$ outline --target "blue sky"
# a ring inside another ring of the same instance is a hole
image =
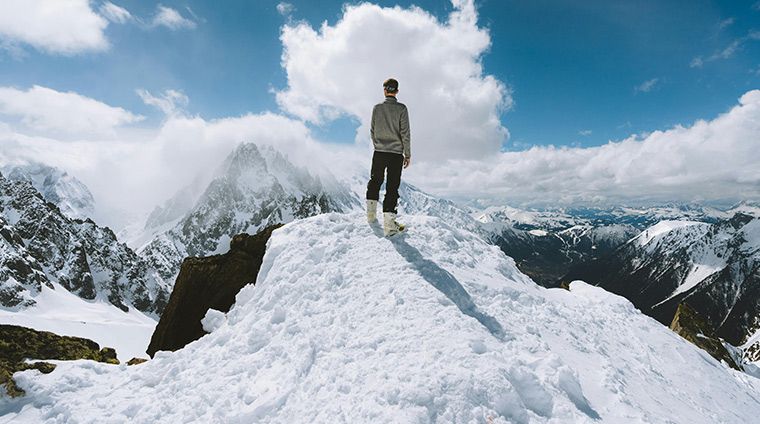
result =
[[[214,167],[242,139],[284,146],[303,140],[357,150],[361,156],[369,152],[368,119],[372,104],[381,100],[380,82],[391,75],[400,79],[400,100],[408,104],[412,121],[413,165],[404,178],[435,194],[478,204],[586,203],[610,202],[625,203],[760,200],[757,142],[760,137],[760,1],[514,1],[472,0],[396,2],[277,1],[113,0],[5,0],[0,5],[0,164],[28,155],[74,172],[98,194],[126,207],[137,197],[146,210],[169,196],[202,169]],[[140,167],[142,180],[126,187],[124,174]],[[116,185],[130,196],[113,195]]]
[[[760,12],[755,1],[718,2],[666,1],[615,2],[603,1],[492,1],[478,1],[479,25],[489,30],[492,46],[482,57],[484,72],[495,76],[512,90],[513,108],[501,114],[501,120],[512,136],[504,148],[517,151],[533,145],[598,145],[632,135],[708,119],[728,110],[746,90],[760,86],[760,39],[743,40],[731,55],[709,60],[760,27]],[[221,2],[163,0],[162,4],[196,23],[196,27],[173,31],[163,26],[147,30],[133,24],[111,25],[104,31],[112,46],[108,51],[69,56],[46,54],[21,44],[24,54],[17,58],[1,53],[0,85],[26,89],[36,84],[60,91],[71,91],[144,115],[143,125],[151,125],[162,118],[134,93],[138,87],[154,93],[169,89],[182,90],[190,99],[187,110],[208,119],[279,110],[271,89],[283,89],[288,82],[280,61],[283,49],[279,28],[288,21],[277,11],[278,2],[236,0]],[[325,21],[333,25],[342,17],[343,1],[292,1],[292,19],[305,21],[317,28]],[[357,122],[349,118],[320,126],[311,125],[318,139],[352,143]],[[378,2],[381,6],[418,6],[444,21],[454,7],[444,1]],[[146,21],[155,14],[156,5],[145,1],[124,0],[113,2]],[[695,58],[704,58],[702,66],[691,66]]]

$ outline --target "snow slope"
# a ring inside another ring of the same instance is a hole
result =
[[[18,399],[0,398],[0,422],[100,423],[104,422],[301,423],[526,423],[643,422],[728,423],[751,422],[760,414],[760,381],[728,368],[652,319],[641,314],[627,300],[580,282],[572,282],[571,291],[540,288],[517,270],[512,260],[471,232],[454,229],[435,217],[406,216],[411,232],[388,239],[377,225],[367,225],[360,213],[346,215],[331,213],[290,223],[273,233],[256,285],[243,288],[225,322],[212,333],[174,353],[159,352],[153,361],[132,368],[84,361],[61,363],[51,375],[28,370],[14,377],[28,395]]]
[[[34,306],[16,311],[0,308],[0,323],[23,326],[41,331],[48,331],[63,336],[71,336],[88,338],[96,342],[102,347],[112,347],[116,349],[119,360],[123,362],[135,357],[147,358],[146,350],[157,322],[134,308],[130,308],[127,313],[104,301],[87,301],[69,292],[59,284],[53,282],[54,290],[43,285],[40,293],[33,298],[36,302]]]

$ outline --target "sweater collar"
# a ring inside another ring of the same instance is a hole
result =
[[[393,96],[386,96],[385,99],[386,102],[397,102],[397,99]]]

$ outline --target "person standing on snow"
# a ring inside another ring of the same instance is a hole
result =
[[[398,190],[400,184],[402,169],[409,166],[411,157],[410,148],[410,133],[408,113],[406,106],[395,99],[398,92],[398,82],[392,78],[385,81],[383,85],[385,101],[374,106],[371,120],[370,133],[374,148],[370,179],[367,186],[367,222],[373,222],[376,218],[379,193],[387,169],[386,192],[383,204],[383,229],[386,236],[390,236],[406,230],[403,225],[396,222]]]

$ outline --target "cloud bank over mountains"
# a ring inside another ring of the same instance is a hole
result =
[[[637,204],[677,201],[733,202],[739,200],[760,200],[760,148],[760,90],[752,90],[742,96],[737,106],[712,120],[700,120],[689,126],[681,126],[643,136],[634,135],[625,140],[591,148],[534,147],[526,151],[498,153],[489,159],[477,161],[450,161],[443,166],[424,163],[415,169],[413,175],[420,185],[436,193],[460,199],[483,198],[492,202],[507,201],[539,204],[558,203],[563,204],[613,202]]]
[[[392,75],[400,81],[399,99],[410,107],[413,165],[404,172],[404,179],[434,194],[463,201],[482,200],[481,204],[560,204],[610,202],[637,204],[699,200],[710,202],[760,200],[760,154],[756,145],[760,137],[760,90],[750,90],[738,99],[738,104],[720,116],[628,138],[597,147],[536,147],[522,151],[503,151],[509,133],[499,119],[514,103],[507,83],[487,74],[480,61],[492,43],[488,31],[478,25],[478,13],[472,1],[454,0],[455,9],[444,23],[420,8],[385,8],[367,3],[345,6],[343,17],[332,26],[325,23],[316,31],[308,23],[289,20],[282,28],[282,65],[287,77],[287,86],[274,92],[282,112],[245,113],[240,116],[209,120],[184,112],[191,101],[180,87],[168,88],[157,96],[135,86],[135,94],[160,114],[161,124],[151,126],[140,114],[72,92],[63,92],[40,86],[0,88],[0,165],[28,157],[61,167],[87,183],[98,201],[119,209],[148,211],[190,182],[204,179],[238,143],[245,141],[274,145],[304,167],[322,162],[340,175],[340,162],[357,155],[369,165],[371,152],[368,128],[372,105],[382,100],[381,82]],[[315,141],[309,125],[326,124],[343,116],[359,120],[355,145],[323,144]],[[112,3],[104,3],[103,13],[113,22],[130,21],[132,15]],[[0,16],[0,37],[7,38],[12,28]],[[11,0],[0,5],[8,11],[18,4]],[[46,22],[42,18],[29,28]]]

